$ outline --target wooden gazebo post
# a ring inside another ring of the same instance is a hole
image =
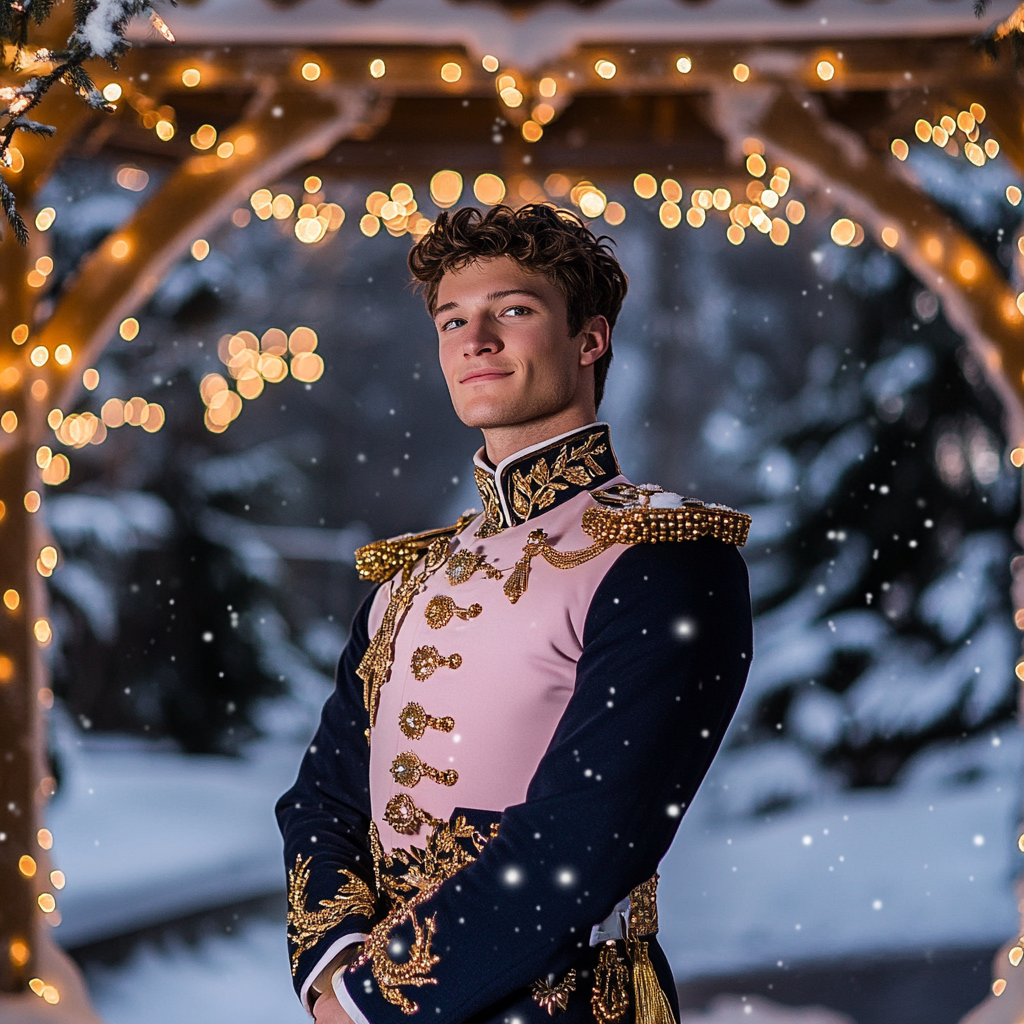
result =
[[[374,116],[374,97],[365,91],[325,85],[319,89],[269,91],[255,109],[221,137],[236,144],[232,159],[198,156],[187,159],[143,208],[90,255],[38,335],[31,331],[34,304],[26,277],[38,255],[38,234],[31,248],[21,249],[8,230],[0,249],[0,404],[9,414],[0,433],[0,720],[0,991],[0,1015],[5,1024],[38,1019],[95,1022],[74,966],[55,948],[42,921],[56,894],[48,878],[50,835],[43,827],[43,809],[49,793],[40,700],[51,701],[41,649],[51,642],[44,583],[34,567],[43,543],[37,512],[43,488],[37,454],[47,440],[46,411],[66,407],[75,399],[85,369],[97,358],[121,319],[142,306],[171,265],[187,252],[193,240],[220,223],[259,186],[325,154],[339,140],[357,131]],[[33,176],[20,184],[19,197],[24,209],[56,157],[45,163],[43,153],[28,150],[25,155]],[[72,97],[66,97],[63,122],[52,109],[43,112],[68,140],[78,117],[92,117]],[[61,345],[70,347],[70,358],[56,359]]]

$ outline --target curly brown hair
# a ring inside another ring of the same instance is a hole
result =
[[[421,284],[429,313],[435,315],[439,285],[445,273],[460,268],[476,260],[505,256],[510,257],[526,270],[543,274],[565,296],[569,337],[577,335],[590,318],[602,314],[613,329],[628,288],[628,279],[607,243],[614,241],[607,236],[595,236],[574,213],[542,204],[529,204],[517,209],[500,204],[484,213],[470,206],[451,214],[443,211],[427,234],[409,251],[408,263],[414,279]],[[596,405],[600,406],[612,352],[610,344],[607,352],[594,364]]]

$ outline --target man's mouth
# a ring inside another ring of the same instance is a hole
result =
[[[512,371],[508,371],[491,368],[482,368],[470,372],[460,380],[460,384],[477,383],[484,383],[500,379],[511,375]]]

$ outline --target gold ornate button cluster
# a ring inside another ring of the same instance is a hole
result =
[[[417,648],[413,653],[411,661],[411,669],[415,678],[420,681],[426,680],[440,667],[448,667],[454,671],[462,665],[462,657],[457,652],[447,656],[441,655],[437,648],[431,645]]]
[[[436,595],[430,599],[425,610],[425,617],[430,629],[440,629],[445,626],[456,616],[465,621],[478,616],[482,611],[482,605],[474,603],[467,608],[460,608],[451,597],[444,595]]]
[[[399,722],[401,730],[409,739],[420,739],[424,734],[426,728],[433,728],[443,732],[451,732],[454,727],[454,719],[449,716],[438,718],[426,713],[422,705],[416,702],[409,702],[400,713]]]
[[[424,824],[434,827],[442,824],[441,820],[434,817],[417,806],[409,795],[405,793],[400,793],[390,798],[385,808],[383,816],[386,823],[396,832],[403,835],[416,835]]]
[[[441,770],[427,764],[412,751],[400,753],[394,760],[390,770],[395,781],[399,784],[410,788],[415,787],[424,776],[439,784],[450,787],[455,785],[458,780],[458,773],[455,769]]]

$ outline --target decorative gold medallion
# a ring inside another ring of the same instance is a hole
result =
[[[408,794],[402,793],[394,796],[388,801],[383,814],[384,821],[396,832],[403,835],[417,835],[424,824],[435,827],[443,823],[439,820],[417,806]],[[375,827],[371,821],[371,828]]]
[[[484,569],[487,578],[498,579],[503,578],[503,572],[488,563],[485,556],[463,548],[453,554],[448,561],[445,572],[450,584],[454,586],[467,582],[478,570]]]
[[[595,981],[590,1000],[594,1015],[599,1024],[618,1024],[624,1017],[630,1005],[628,963],[619,959],[614,941],[607,941],[600,951],[598,963],[595,972]]]
[[[374,896],[366,882],[347,868],[338,871],[348,879],[332,899],[318,901],[321,909],[310,911],[306,906],[311,858],[304,859],[298,854],[295,866],[288,874],[288,897],[287,930],[289,943],[292,947],[291,959],[292,975],[296,973],[301,955],[316,946],[327,933],[350,915],[374,916],[375,911]]]
[[[454,671],[462,665],[462,658],[460,654],[456,653],[446,656],[440,654],[435,646],[424,646],[416,649],[413,653],[411,661],[411,669],[415,678],[421,681],[426,680],[440,667],[448,667]]]
[[[390,771],[394,779],[398,784],[411,788],[416,786],[422,778],[426,777],[439,784],[450,787],[455,785],[458,780],[458,773],[455,769],[441,770],[424,763],[413,751],[407,751],[397,756],[393,761]]]
[[[574,967],[565,976],[562,981],[553,986],[547,979],[538,979],[531,985],[531,996],[535,1002],[552,1016],[557,1012],[563,1012],[567,1007],[569,995],[576,987],[576,971]]]
[[[453,718],[449,716],[438,718],[426,713],[422,705],[416,702],[410,702],[402,710],[399,717],[400,730],[410,739],[421,739],[427,727],[444,732],[451,732],[455,723]]]
[[[455,615],[464,621],[482,614],[482,606],[475,602],[466,609],[458,607],[452,598],[446,595],[438,595],[431,598],[425,609],[425,617],[430,629],[440,629],[446,626]]]

